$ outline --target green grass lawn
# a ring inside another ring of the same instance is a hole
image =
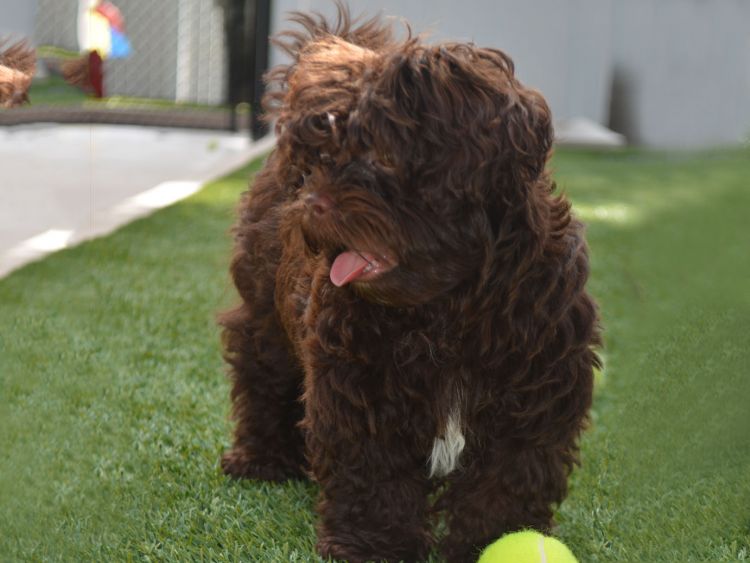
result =
[[[211,185],[186,201],[133,224],[109,236],[54,255],[0,281],[0,560],[87,560],[313,561],[315,486],[308,484],[275,485],[230,481],[221,475],[217,462],[230,437],[228,386],[223,373],[214,314],[235,299],[227,274],[233,206],[257,163]],[[629,151],[604,154],[561,151],[553,162],[559,186],[570,195],[579,214],[588,222],[593,266],[590,288],[600,301],[606,330],[606,368],[598,386],[593,427],[583,442],[583,466],[573,477],[570,497],[559,511],[559,535],[583,561],[645,561],[750,560],[750,260],[750,150],[729,150],[687,155]]]

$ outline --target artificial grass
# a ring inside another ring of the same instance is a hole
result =
[[[257,163],[209,186],[186,201],[130,225],[112,235],[54,255],[0,281],[0,560],[176,560],[313,561],[315,485],[300,482],[281,485],[231,481],[220,474],[217,458],[229,442],[228,383],[224,378],[214,314],[235,299],[227,273],[232,208]],[[629,151],[606,154],[561,151],[553,162],[560,187],[570,194],[580,215],[588,222],[592,261],[591,290],[600,300],[606,332],[606,368],[597,390],[593,427],[583,441],[583,467],[572,476],[571,494],[559,512],[559,534],[582,561],[750,560],[750,386],[748,382],[750,311],[747,210],[750,206],[750,150],[730,150],[688,155]]]
[[[33,81],[29,91],[29,101],[32,106],[63,106],[82,107],[90,98],[80,89],[70,85],[60,76],[50,76],[43,79],[36,79]]]

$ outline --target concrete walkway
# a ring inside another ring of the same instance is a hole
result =
[[[109,233],[121,225],[173,203],[199,190],[205,183],[221,176],[273,147],[273,138],[252,144],[245,136],[229,133],[101,125],[44,125],[0,129],[0,278],[28,262],[84,240]]]

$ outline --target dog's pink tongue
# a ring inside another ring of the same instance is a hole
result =
[[[337,256],[331,267],[330,274],[330,278],[333,284],[340,287],[360,277],[369,263],[359,253],[348,251]]]

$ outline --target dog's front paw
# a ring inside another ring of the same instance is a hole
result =
[[[315,549],[324,560],[329,558],[354,563],[364,563],[373,561],[391,563],[420,561],[426,558],[429,548],[427,542],[423,543],[407,541],[405,546],[401,538],[387,538],[374,535],[365,539],[351,535],[342,535],[334,536],[326,534],[320,536]]]
[[[302,467],[297,464],[281,459],[266,458],[261,459],[239,448],[234,448],[224,453],[221,459],[221,465],[223,472],[227,475],[237,479],[250,479],[277,482],[281,482],[294,479],[305,479],[306,475]]]

